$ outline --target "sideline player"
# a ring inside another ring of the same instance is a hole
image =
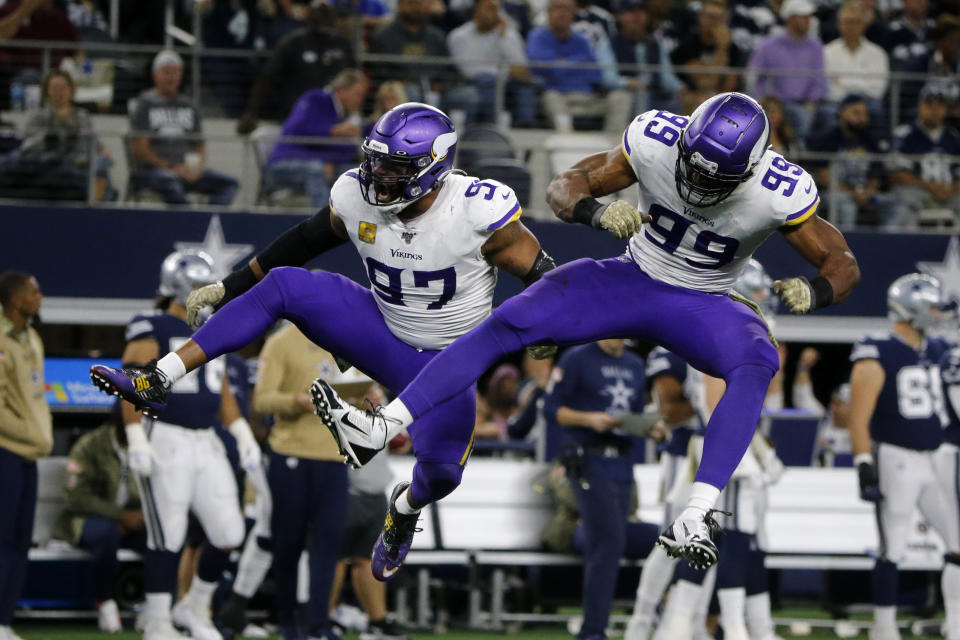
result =
[[[221,636],[212,623],[209,609],[212,595],[232,549],[240,545],[244,536],[244,523],[239,504],[235,478],[223,446],[212,426],[218,419],[236,437],[242,465],[247,469],[259,465],[260,449],[231,392],[223,360],[214,360],[171,387],[168,404],[151,419],[140,416],[132,405],[123,402],[122,409],[128,443],[128,460],[139,486],[148,536],[144,568],[145,591],[144,640],[177,640],[183,637],[171,625],[171,593],[176,586],[178,557],[184,542],[190,510],[197,516],[209,541],[201,554],[198,570],[187,593],[173,609],[172,621],[189,629],[194,640],[220,640]],[[186,341],[192,331],[186,323],[186,299],[193,288],[213,282],[214,270],[210,258],[203,253],[173,252],[162,262],[159,294],[165,302],[156,311],[135,316],[127,326],[123,361],[128,367],[148,361],[176,349]]]
[[[849,428],[855,465],[858,469],[861,499],[876,503],[880,550],[873,572],[874,624],[870,634],[871,640],[900,640],[896,619],[896,605],[898,590],[898,564],[903,558],[915,506],[942,537],[947,550],[941,584],[946,610],[949,640],[960,640],[960,533],[957,519],[948,516],[956,513],[956,505],[951,509],[937,482],[942,460],[937,452],[944,438],[940,419],[945,418],[939,364],[949,348],[945,340],[927,335],[942,319],[945,307],[940,282],[928,275],[916,273],[901,276],[890,285],[887,295],[888,316],[893,325],[889,334],[861,339],[851,351],[850,406]],[[952,474],[948,483],[951,496],[956,493]],[[871,440],[876,444],[871,454]]]
[[[490,315],[498,266],[530,285],[555,264],[520,221],[521,207],[513,190],[499,182],[474,178],[452,170],[457,138],[452,121],[441,111],[421,103],[405,103],[382,115],[363,144],[363,165],[340,176],[331,191],[330,207],[282,235],[246,267],[219,284],[196,291],[191,308],[230,301],[203,326],[184,347],[149,366],[119,370],[97,365],[90,370],[95,383],[153,413],[164,406],[169,385],[210,358],[240,347],[265,331],[278,318],[290,319],[311,341],[350,363],[394,392],[403,388],[442,349]],[[475,390],[469,385],[430,416],[409,428],[417,460],[411,480],[398,483],[393,492],[383,534],[376,547],[372,570],[383,581],[395,575],[411,543],[420,509],[455,490],[472,447],[475,418]],[[367,289],[340,275],[281,266],[303,264],[319,254],[350,240],[354,244],[367,270],[371,287]],[[337,436],[351,463],[358,467],[369,458],[357,459]],[[612,214],[601,223],[619,229],[624,223]]]
[[[820,201],[812,176],[768,147],[770,125],[760,104],[740,93],[723,93],[704,101],[689,118],[661,111],[647,111],[630,123],[618,148],[588,157],[553,179],[546,199],[562,220],[596,226],[613,215],[630,223],[616,230],[632,235],[626,255],[604,260],[581,259],[562,266],[496,309],[490,317],[435,358],[391,404],[371,413],[340,405],[335,393],[320,379],[319,413],[353,454],[367,459],[384,447],[391,434],[417,420],[431,417],[433,409],[464,391],[497,359],[526,345],[582,343],[610,337],[635,336],[666,347],[706,374],[726,380],[726,390],[708,424],[703,461],[683,512],[658,540],[668,551],[704,568],[716,562],[717,552],[707,520],[719,494],[750,444],[771,378],[779,367],[778,354],[759,315],[725,295],[756,248],[777,229],[796,251],[819,270],[813,281],[797,276],[774,284],[792,313],[806,313],[845,299],[859,281],[859,268],[841,233],[815,213]],[[624,200],[602,205],[594,197],[614,193],[638,182],[646,215]]]

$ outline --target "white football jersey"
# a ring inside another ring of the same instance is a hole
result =
[[[694,207],[686,203],[677,192],[675,177],[678,148],[677,141],[689,118],[662,111],[648,111],[631,122],[623,135],[622,150],[638,178],[641,200],[639,207],[654,217],[630,240],[629,249],[632,258],[649,276],[670,284],[706,292],[724,292],[730,289],[755,250],[771,233],[785,225],[797,225],[813,215],[820,201],[817,188],[812,177],[799,166],[786,161],[780,154],[767,150],[754,170],[754,176],[737,187],[729,197],[714,206]]]
[[[480,249],[494,232],[520,217],[522,210],[513,190],[500,182],[453,174],[447,177],[434,203],[425,213],[407,222],[366,202],[361,192],[358,171],[352,170],[340,176],[331,189],[330,208],[342,221],[365,266],[374,297],[390,331],[403,342],[420,349],[440,350],[484,320],[491,312],[497,270],[485,261]]]

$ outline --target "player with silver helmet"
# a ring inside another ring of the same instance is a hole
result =
[[[240,545],[244,536],[244,520],[239,506],[236,483],[223,445],[212,427],[219,419],[236,438],[242,465],[247,469],[259,469],[260,449],[232,394],[229,380],[246,380],[246,371],[232,371],[224,359],[216,359],[169,389],[169,402],[151,418],[142,417],[131,403],[121,403],[128,445],[127,458],[140,490],[148,536],[148,549],[143,567],[146,598],[144,613],[144,640],[178,640],[183,637],[171,623],[187,628],[195,640],[220,640],[221,636],[211,621],[210,604],[213,592],[228,561],[230,550]],[[141,366],[182,346],[192,332],[185,320],[187,299],[192,291],[215,281],[213,260],[203,252],[175,251],[161,265],[158,310],[136,315],[126,327],[127,343],[122,358],[125,367]],[[179,553],[183,545],[190,511],[197,516],[208,538],[189,592],[171,609],[171,592],[176,584]],[[146,394],[155,391],[151,382],[142,378],[138,383]]]
[[[942,535],[948,551],[941,581],[949,629],[947,639],[960,640],[960,540],[956,504],[949,510],[948,492],[956,503],[953,474],[945,483],[937,484],[947,461],[955,464],[955,457],[941,449],[945,433],[941,425],[946,418],[940,375],[940,363],[949,350],[946,341],[930,334],[953,312],[944,300],[940,281],[928,275],[913,272],[896,279],[888,289],[887,304],[892,330],[884,335],[867,337],[854,344],[851,357],[849,433],[859,478],[861,498],[876,504],[880,546],[873,574],[874,625],[870,633],[871,640],[898,640],[900,636],[896,623],[898,564],[903,558],[914,508],[918,508],[926,520]]]
[[[662,345],[705,372],[725,380],[727,389],[711,417],[702,463],[685,510],[661,535],[660,544],[698,566],[710,566],[718,558],[707,515],[750,443],[770,380],[779,367],[778,355],[758,314],[719,293],[728,292],[756,248],[776,231],[818,271],[812,281],[798,276],[774,284],[790,311],[803,314],[847,298],[859,280],[859,268],[841,233],[815,214],[820,201],[812,176],[768,147],[770,124],[760,104],[740,93],[723,93],[707,99],[688,117],[652,109],[630,122],[618,147],[586,158],[553,179],[546,200],[561,220],[610,229],[620,237],[630,237],[627,254],[605,260],[578,260],[551,272],[524,293],[505,302],[489,318],[434,359],[400,395],[383,410],[363,413],[340,405],[332,398],[323,414],[337,423],[358,426],[347,431],[352,447],[370,457],[393,432],[423,418],[466,389],[498,358],[525,345],[582,343],[610,337],[635,336]],[[596,199],[636,185],[640,188],[640,208],[622,199],[605,205]]]
[[[160,360],[157,366],[117,370],[97,365],[92,369],[104,389],[116,391],[148,411],[162,410],[169,385],[212,357],[236,349],[262,333],[278,318],[289,319],[316,344],[354,365],[395,393],[404,387],[428,361],[459,336],[478,325],[491,311],[498,267],[530,284],[555,265],[520,221],[522,210],[514,190],[500,182],[467,176],[453,168],[458,137],[452,122],[442,111],[421,103],[404,103],[382,115],[362,145],[362,165],[341,175],[331,189],[330,206],[277,239],[244,269],[195,292],[187,306],[191,312],[206,305],[222,306],[184,347]],[[417,462],[411,478],[395,486],[383,533],[374,548],[372,570],[381,581],[394,577],[410,548],[420,509],[456,489],[472,447],[475,418],[475,392],[472,386],[464,389],[429,418],[410,426]],[[312,273],[285,265],[302,265],[320,253],[349,241],[353,243],[367,271],[371,287],[365,288],[335,273]],[[358,467],[369,459],[351,445],[342,431],[333,431],[348,462]],[[137,389],[137,379],[162,390],[154,395]]]

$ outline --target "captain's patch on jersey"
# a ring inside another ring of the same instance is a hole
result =
[[[358,239],[369,244],[374,244],[376,238],[377,224],[366,222],[360,222],[358,229]]]

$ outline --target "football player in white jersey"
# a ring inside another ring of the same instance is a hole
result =
[[[760,104],[740,93],[723,93],[706,100],[689,118],[660,111],[645,112],[628,125],[620,147],[588,157],[553,179],[546,199],[561,220],[605,228],[630,241],[626,255],[604,260],[579,259],[551,272],[521,294],[505,302],[490,317],[437,356],[388,407],[364,413],[341,404],[332,390],[324,390],[320,416],[346,436],[352,449],[368,457],[380,449],[391,435],[462,393],[499,357],[527,345],[573,344],[614,337],[635,336],[662,345],[705,373],[725,380],[726,390],[708,424],[703,460],[683,513],[661,536],[660,544],[698,566],[710,566],[718,559],[707,516],[752,439],[771,378],[779,367],[778,355],[760,315],[726,295],[754,250],[775,231],[781,231],[788,243],[818,270],[812,281],[800,276],[777,282],[776,289],[793,313],[806,313],[846,298],[859,281],[859,268],[841,233],[815,213],[820,201],[812,176],[768,148],[770,124]],[[595,199],[624,189],[639,182],[644,213],[625,200],[604,205]]]
[[[152,413],[165,406],[168,386],[208,360],[249,343],[280,318],[288,319],[316,344],[350,363],[394,392],[401,390],[442,349],[490,315],[498,266],[530,285],[555,264],[519,220],[522,208],[513,190],[500,182],[469,177],[452,169],[458,136],[451,121],[442,111],[421,103],[404,103],[381,116],[362,146],[364,160],[359,168],[343,173],[332,187],[329,207],[276,239],[243,270],[231,274],[224,281],[195,291],[188,305],[193,320],[204,305],[224,306],[180,349],[152,365],[119,370],[97,365],[90,370],[95,383]],[[472,447],[475,416],[475,390],[470,384],[427,419],[413,424],[409,431],[418,461],[410,481],[401,482],[394,490],[383,533],[376,545],[372,566],[375,576],[384,581],[394,576],[410,547],[420,509],[455,490]],[[291,268],[349,240],[354,244],[367,270],[371,286],[367,289],[338,274]],[[349,463],[358,467],[370,458],[350,447],[341,432],[334,433]]]

